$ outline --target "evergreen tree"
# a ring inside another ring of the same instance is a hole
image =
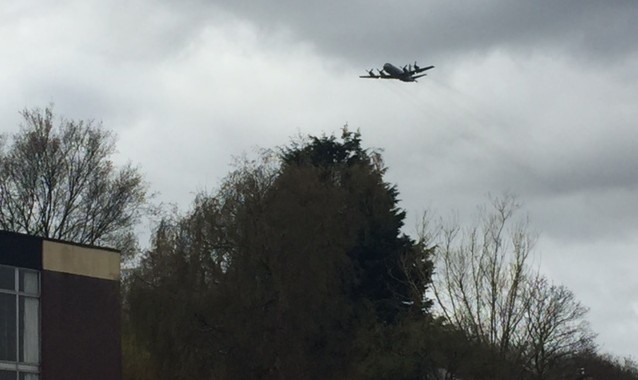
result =
[[[132,328],[146,345],[165,378],[286,379],[367,378],[382,361],[389,378],[406,371],[424,371],[397,359],[406,352],[398,352],[417,336],[406,329],[407,321],[416,316],[422,318],[430,306],[424,295],[431,273],[430,250],[400,233],[405,213],[398,208],[397,189],[383,181],[385,171],[379,154],[361,148],[360,134],[344,131],[342,137],[316,137],[281,150],[279,165],[247,162],[229,175],[217,194],[200,196],[190,214],[174,223],[164,224],[156,233],[154,246],[144,259],[131,285],[130,302]],[[387,336],[394,336],[390,346],[382,340]]]

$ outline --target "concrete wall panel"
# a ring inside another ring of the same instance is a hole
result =
[[[62,243],[53,241],[43,240],[42,261],[43,270],[47,270],[103,279],[110,280],[118,280],[120,273],[120,257],[119,253],[107,250],[100,249]]]

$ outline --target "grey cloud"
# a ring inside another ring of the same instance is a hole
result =
[[[605,62],[622,57],[637,50],[638,42],[633,36],[638,35],[638,25],[634,21],[638,15],[638,3],[630,1],[618,2],[580,1],[554,1],[546,0],[529,2],[497,0],[476,2],[410,1],[398,4],[385,2],[353,1],[345,2],[331,1],[303,3],[292,1],[265,3],[246,0],[224,3],[220,6],[265,28],[289,28],[294,35],[301,39],[310,41],[328,53],[361,62],[383,59],[411,60],[415,59],[440,60],[452,56],[484,52],[494,48],[509,48],[522,51],[553,48]]]
[[[608,191],[638,191],[638,153],[635,148],[638,141],[638,136],[632,132],[617,136],[601,136],[600,140],[590,144],[584,143],[558,142],[546,145],[534,152],[516,144],[511,147],[493,150],[484,162],[486,172],[477,173],[501,187],[509,187],[536,197],[541,196],[546,197],[568,195],[586,190],[595,193],[604,193]],[[572,133],[579,133],[576,129]]]

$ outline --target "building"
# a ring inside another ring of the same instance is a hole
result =
[[[0,231],[0,380],[121,380],[120,313],[119,289],[120,256],[117,251],[3,231]]]

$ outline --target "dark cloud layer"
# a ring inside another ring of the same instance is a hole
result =
[[[264,3],[247,0],[220,3],[220,6],[265,28],[285,28],[298,38],[309,41],[325,52],[361,63],[395,59],[401,61],[420,59],[439,61],[448,57],[471,54],[480,54],[493,49],[512,49],[524,52],[539,49],[557,49],[604,63],[622,58],[636,51],[638,44],[638,25],[635,21],[638,17],[638,3],[631,1],[602,2],[598,1],[528,1],[486,0],[470,2],[428,1],[411,1],[396,3],[385,1],[330,1],[303,3],[288,0],[274,3]]]

